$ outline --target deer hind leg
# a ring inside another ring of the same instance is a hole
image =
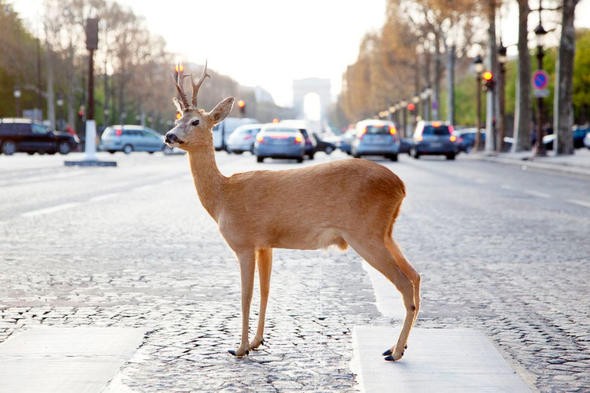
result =
[[[396,344],[384,352],[385,360],[394,361],[401,359],[407,346],[407,342],[410,331],[417,317],[420,305],[420,296],[419,292],[420,284],[420,276],[413,268],[404,257],[396,243],[388,236],[384,238],[377,237],[372,240],[359,241],[348,239],[351,246],[372,266],[380,272],[395,285],[402,295],[406,313],[402,329],[399,336]]]
[[[256,250],[256,262],[258,267],[258,271],[260,288],[260,308],[257,331],[254,339],[250,344],[250,349],[255,349],[264,343],[263,335],[264,331],[266,310],[269,294],[272,263],[272,248],[265,248]]]
[[[241,344],[237,350],[228,350],[233,356],[242,357],[249,353],[249,344],[248,340],[249,330],[249,317],[253,288],[255,265],[255,255],[254,250],[247,250],[249,251],[237,252],[237,254],[241,276],[241,295],[242,317],[242,329]]]

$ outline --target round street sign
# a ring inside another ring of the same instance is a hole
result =
[[[536,70],[533,74],[532,81],[533,79],[533,85],[535,89],[537,89],[541,90],[546,88],[547,87],[549,78],[547,73],[543,70]]]

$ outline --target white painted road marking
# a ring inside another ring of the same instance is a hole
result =
[[[71,203],[66,203],[46,208],[42,209],[34,210],[27,212],[21,214],[22,217],[31,217],[48,214],[67,209],[75,207],[81,204],[78,202],[73,202]]]
[[[585,207],[590,208],[590,201],[585,201],[577,200],[569,199],[571,200],[567,200],[567,202],[575,204],[581,206]]]

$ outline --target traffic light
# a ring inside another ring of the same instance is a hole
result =
[[[239,100],[238,102],[238,106],[240,115],[245,115],[246,108],[246,104],[244,100]]]
[[[484,91],[493,91],[495,85],[495,81],[493,73],[490,71],[484,71],[482,74],[482,79],[484,83],[483,86]]]

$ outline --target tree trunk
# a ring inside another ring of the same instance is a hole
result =
[[[489,25],[488,32],[488,41],[487,66],[493,75],[497,75],[496,37],[495,21],[496,17],[496,4],[495,0],[488,0],[488,21]],[[487,153],[495,151],[495,133],[496,101],[496,96],[494,88],[487,91],[486,122],[486,133],[485,150]]]
[[[447,107],[447,119],[450,124],[453,125],[455,124],[455,88],[454,90],[455,82],[455,54],[456,48],[455,44],[452,44],[447,48],[448,52],[447,75],[448,88]]]
[[[528,0],[517,0],[519,9],[518,54],[518,70],[516,92],[516,101],[514,131],[514,142],[511,151],[516,152],[530,150],[531,146],[531,119],[532,115],[530,91],[531,87],[531,70],[530,55],[528,45],[528,37],[527,23],[530,10],[528,4]]]
[[[440,82],[442,74],[441,45],[441,41],[440,34],[436,32],[434,41],[435,51],[435,57],[434,90],[434,100],[432,104],[432,120],[439,120],[440,118],[439,112],[440,104]]]
[[[555,115],[554,124],[554,128],[556,135],[556,153],[562,155],[574,154],[572,130],[573,122],[573,76],[575,48],[575,39],[574,16],[575,8],[578,0],[564,0],[562,8],[562,26],[556,71],[557,83],[555,83],[554,104],[554,111]]]

